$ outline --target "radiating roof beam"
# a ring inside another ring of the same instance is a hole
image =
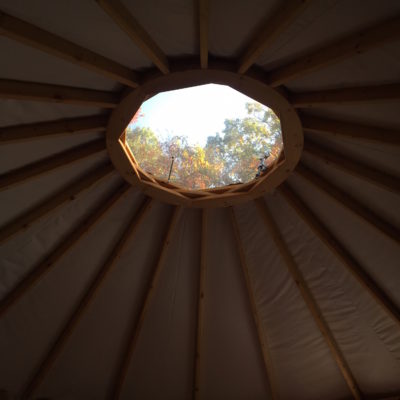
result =
[[[353,395],[354,399],[361,400],[362,396],[360,390],[347,362],[344,357],[341,350],[328,325],[316,301],[290,251],[282,236],[280,231],[269,210],[264,200],[259,197],[255,202],[260,215],[269,234],[279,251],[283,260],[284,261],[310,312],[314,320],[326,342],[338,367],[340,370],[349,388]]]
[[[109,254],[105,262],[89,285],[87,289],[82,296],[57,337],[54,341],[49,351],[45,356],[23,393],[23,398],[31,398],[40,385],[44,380],[77,326],[96,297],[96,296],[117,263],[121,255],[140,225],[150,208],[151,200],[147,197],[126,226],[124,231]]]
[[[390,129],[382,127],[361,124],[309,115],[302,113],[300,117],[302,123],[303,129],[309,131],[324,135],[349,137],[350,138],[362,141],[373,142],[377,142],[383,144],[400,146],[400,129]]]
[[[47,214],[52,212],[65,203],[74,201],[77,195],[93,186],[103,179],[115,170],[111,163],[107,161],[107,163],[97,167],[85,175],[80,177],[71,184],[63,188],[40,203],[35,205],[31,208],[8,223],[0,228],[0,243],[10,239],[15,235],[25,231],[35,222]]]
[[[337,105],[353,103],[361,103],[368,102],[374,104],[400,99],[400,84],[398,83],[385,85],[362,87],[350,87],[334,89],[296,93],[290,93],[289,98],[292,105],[296,108],[302,108],[315,107],[329,105]]]
[[[234,209],[230,206],[230,215],[234,234],[236,242],[236,245],[245,282],[248,296],[258,337],[267,379],[271,392],[272,399],[277,400],[280,398],[274,372],[274,368],[268,347],[267,339],[262,322],[259,315],[257,304],[254,293],[254,290],[247,262],[243,245],[237,220],[235,214]]]
[[[378,285],[343,245],[330,231],[316,215],[290,187],[286,182],[278,188],[288,202],[319,239],[343,264],[346,268],[354,277],[358,282],[387,313],[400,327],[400,310],[384,291]]]
[[[309,4],[312,0],[285,0],[274,12],[271,16],[264,21],[262,25],[262,30],[258,29],[253,34],[251,39],[246,47],[246,50],[240,58],[238,72],[244,74],[257,60],[260,56],[273,42],[295,19]]]
[[[41,101],[68,104],[73,104],[96,107],[107,108],[115,108],[119,102],[119,94],[111,92],[90,89],[40,83],[11,80],[0,79],[0,99],[13,99],[31,101]]]
[[[87,217],[76,226],[73,230],[63,237],[57,247],[36,266],[8,293],[0,300],[0,318],[20,299],[42,279],[45,274],[55,267],[57,262],[59,262],[66,253],[88,233],[101,218],[103,218],[112,207],[127,191],[131,187],[127,184],[122,184],[118,189],[113,192],[110,196]]]
[[[400,244],[400,232],[396,227],[385,221],[373,211],[342,190],[330,183],[320,175],[313,171],[302,162],[296,166],[295,173],[301,176],[313,184],[318,189],[326,193],[338,203],[351,211],[373,227],[398,244]]]
[[[207,266],[207,209],[203,209],[201,212],[201,234],[200,253],[199,274],[199,278],[197,302],[197,315],[196,338],[194,371],[193,400],[199,400],[201,395],[201,390],[200,383],[202,363],[202,339],[204,327],[205,299],[206,272]]]
[[[100,74],[106,77],[131,87],[137,87],[138,78],[136,73],[128,68],[118,63],[51,33],[35,26],[31,24],[0,11],[0,34],[40,50],[50,55],[58,57],[85,68]]]
[[[33,178],[43,174],[48,173],[58,168],[64,167],[69,164],[93,155],[105,150],[106,146],[104,139],[99,139],[73,148],[60,153],[55,154],[51,156],[10,171],[0,175],[0,191],[7,189],[14,185],[19,184]]]
[[[83,133],[105,131],[108,120],[108,115],[93,115],[93,116],[64,119],[35,123],[26,124],[2,127],[0,127],[0,144],[17,142],[31,140],[46,138],[58,135],[71,135],[72,138],[77,134]]]
[[[353,160],[345,156],[321,146],[308,139],[306,139],[304,143],[304,151],[305,151],[322,160],[345,172],[369,182],[388,191],[396,194],[400,194],[400,179],[394,176],[375,168],[360,161]]]
[[[158,258],[153,270],[150,280],[147,286],[147,290],[143,299],[139,315],[133,319],[133,321],[127,343],[124,348],[114,384],[112,398],[116,400],[120,398],[123,387],[130,364],[133,355],[150,305],[155,291],[158,286],[159,278],[169,250],[176,227],[182,213],[182,207],[174,207],[158,256]]]
[[[208,46],[209,24],[209,0],[198,0],[198,13],[199,33],[200,55],[200,61],[202,69],[208,69]]]
[[[379,23],[331,43],[325,44],[318,50],[301,57],[294,61],[270,71],[268,75],[268,81],[271,86],[275,87],[314,71],[346,59],[347,58],[360,54],[384,44],[393,41],[398,40],[400,36],[400,15],[396,17]]]
[[[114,21],[130,38],[153,63],[165,74],[169,74],[169,67],[167,58],[160,48],[141,25],[138,22],[126,7],[118,0],[96,0],[97,2],[102,8]]]

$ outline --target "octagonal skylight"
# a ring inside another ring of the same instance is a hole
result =
[[[126,130],[126,142],[141,169],[159,179],[165,180],[190,190],[213,188],[248,182],[261,176],[273,165],[281,153],[283,145],[280,120],[272,110],[226,85],[208,84],[199,86],[159,93],[143,103]]]

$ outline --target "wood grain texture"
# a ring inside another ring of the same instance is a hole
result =
[[[136,73],[128,68],[116,62],[51,33],[22,20],[0,11],[0,33],[7,37],[45,52],[50,55],[55,56],[100,74],[106,77],[134,88],[138,86],[138,77]]]
[[[41,83],[20,81],[12,80],[0,79],[0,98],[5,99],[13,99],[29,101],[39,101],[95,107],[106,108],[115,108],[119,102],[120,98],[118,93],[89,89],[80,88],[57,85]]]
[[[299,163],[296,168],[295,173],[312,183],[317,189],[326,193],[327,194],[338,203],[349,210],[393,241],[398,244],[400,244],[400,231],[395,226],[384,220],[372,210],[367,207],[344,191],[335,186],[325,179],[320,175],[308,167],[303,163]]]
[[[201,212],[201,237],[200,252],[199,275],[199,279],[197,301],[197,318],[196,341],[195,351],[194,372],[193,399],[198,400],[201,398],[201,379],[202,357],[202,342],[204,326],[204,319],[206,295],[205,290],[206,281],[207,261],[207,214],[209,213],[204,208]]]
[[[69,164],[94,155],[105,150],[106,145],[104,139],[99,139],[53,155],[48,157],[21,167],[0,175],[0,191],[7,189],[17,184],[20,184],[28,180],[50,172],[58,168],[66,167]]]
[[[167,57],[156,43],[125,6],[121,1],[117,0],[95,0],[102,8],[113,20],[130,38],[142,51],[164,74],[169,73],[169,67]]]
[[[30,228],[34,223],[44,216],[56,210],[65,203],[75,201],[80,194],[94,185],[98,183],[115,170],[111,164],[108,162],[105,164],[98,166],[83,176],[81,176],[72,183],[47,198],[38,204],[35,205],[9,222],[4,225],[0,228],[0,243],[10,239],[15,235],[23,232]]]
[[[255,201],[256,206],[263,221],[267,231],[277,247],[286,266],[301,294],[306,305],[309,310],[327,345],[352,394],[354,399],[361,400],[362,396],[360,389],[350,368],[323,315],[315,299],[284,240],[279,229],[268,208],[264,200],[261,198]]]
[[[116,400],[120,398],[132,357],[135,351],[136,346],[155,291],[157,289],[160,275],[172,241],[173,235],[182,213],[182,207],[174,207],[164,237],[161,247],[159,251],[157,260],[155,265],[143,299],[139,314],[133,321],[128,339],[123,351],[113,387],[111,398]]]
[[[289,96],[291,104],[297,108],[309,108],[321,106],[357,103],[363,103],[367,102],[372,104],[377,103],[387,102],[400,99],[400,83],[394,83],[385,85],[348,87],[334,89],[296,93],[290,93]]]
[[[288,202],[326,247],[341,261],[344,266],[354,277],[358,282],[385,311],[392,320],[400,326],[400,310],[384,291],[365,270],[349,251],[346,248],[333,234],[308,206],[300,198],[286,182],[278,188]]]
[[[309,115],[302,113],[300,116],[304,130],[317,133],[323,135],[346,137],[366,142],[375,142],[391,146],[400,146],[400,129],[392,129],[381,127],[349,122]]]
[[[277,68],[269,72],[268,83],[274,87],[281,85],[304,75],[345,59],[365,52],[371,49],[396,40],[400,37],[400,15],[390,19],[361,30],[348,36],[331,43],[327,43],[319,49],[297,59],[287,64]]]
[[[27,399],[32,397],[39,386],[44,380],[80,321],[84,316],[87,310],[94,301],[97,294],[116,265],[121,254],[134,235],[150,208],[151,200],[146,198],[130,220],[121,236],[118,239],[115,245],[109,254],[106,261],[99,270],[95,277],[90,283],[75,307],[47,353],[38,367],[29,383],[24,390],[22,398]]]
[[[264,364],[266,375],[267,383],[270,388],[272,399],[276,400],[280,399],[279,392],[275,375],[274,368],[268,347],[267,337],[264,325],[261,320],[259,314],[256,300],[255,298],[253,286],[245,253],[241,237],[239,228],[234,209],[230,206],[230,214],[233,232],[235,238],[237,251],[240,259],[240,264],[245,282],[248,297],[259,342],[262,357]]]
[[[337,152],[321,146],[306,138],[303,150],[322,160],[326,163],[373,184],[395,194],[400,194],[400,179],[384,171],[382,171],[364,162],[354,160]]]
[[[94,115],[90,116],[56,120],[44,122],[16,125],[12,126],[0,127],[0,145],[3,143],[9,143],[32,140],[39,139],[44,139],[49,137],[65,135],[74,135],[82,133],[95,132],[100,132],[105,131],[108,120],[108,115]]]
[[[112,207],[129,189],[129,185],[123,184],[114,192],[99,206],[87,217],[82,220],[75,228],[64,237],[61,240],[54,250],[42,261],[32,268],[30,272],[19,281],[16,286],[1,299],[0,304],[0,318],[33,287],[50,271],[51,271],[67,252],[85,236],[101,218],[105,216]]]
[[[286,0],[280,3],[278,8],[274,10],[273,14],[263,21],[261,28],[256,29],[249,42],[244,52],[240,58],[238,73],[243,74],[256,62],[259,57],[274,41],[295,19],[311,2],[311,0]]]

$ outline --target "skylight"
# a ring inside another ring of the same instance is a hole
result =
[[[143,103],[126,130],[126,141],[141,169],[157,178],[179,185],[190,190],[206,189],[248,182],[265,173],[277,159],[283,147],[280,121],[272,110],[228,86],[213,84],[199,86],[160,93]]]

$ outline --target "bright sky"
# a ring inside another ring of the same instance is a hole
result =
[[[214,84],[208,84],[189,88],[160,93],[143,103],[141,110],[144,115],[138,122],[139,126],[151,128],[156,134],[163,138],[174,135],[187,136],[191,145],[197,144],[204,146],[208,136],[212,136],[224,129],[224,119],[242,118],[247,115],[245,107],[245,102],[253,102],[254,100],[227,86]]]

